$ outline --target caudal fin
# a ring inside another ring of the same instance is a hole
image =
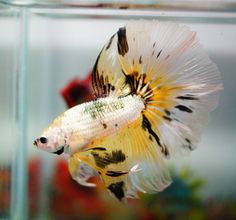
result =
[[[121,70],[125,77],[125,82],[129,84],[130,93],[142,96],[147,108],[143,112],[143,121],[142,125],[156,142],[165,156],[169,156],[177,154],[182,151],[191,150],[195,148],[199,138],[203,125],[205,125],[210,111],[214,109],[217,105],[218,99],[218,91],[222,89],[220,74],[216,66],[210,59],[200,44],[196,36],[196,32],[192,31],[186,26],[170,22],[147,21],[133,22],[128,23],[126,26],[118,31],[118,58]]]

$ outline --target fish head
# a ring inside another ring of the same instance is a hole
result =
[[[37,148],[41,149],[47,152],[54,153],[59,155],[63,153],[65,149],[66,145],[66,139],[65,135],[63,131],[60,127],[54,126],[50,126],[46,129],[45,129],[39,138],[35,139],[34,144]]]

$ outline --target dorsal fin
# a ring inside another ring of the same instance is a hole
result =
[[[118,57],[118,47],[117,40],[119,35],[116,32],[116,34],[112,36],[105,46],[104,46],[97,59],[94,66],[92,73],[92,83],[96,98],[97,97],[104,97],[109,96],[109,95],[118,97],[121,96],[126,95],[130,93],[130,85],[126,83],[126,78],[121,69]]]

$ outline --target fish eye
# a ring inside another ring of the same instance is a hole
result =
[[[46,144],[47,142],[47,138],[45,137],[40,137],[40,139],[39,139],[42,144]]]

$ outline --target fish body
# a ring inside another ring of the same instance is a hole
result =
[[[94,186],[87,180],[93,176],[100,176],[109,192],[121,201],[125,201],[128,197],[137,198],[137,192],[156,193],[166,188],[172,182],[165,164],[165,160],[195,149],[200,138],[203,126],[206,124],[209,113],[218,105],[218,92],[222,87],[220,74],[216,66],[203,50],[197,39],[195,32],[191,31],[188,27],[171,22],[145,21],[130,21],[116,32],[104,46],[95,63],[92,75],[92,84],[96,98],[94,101],[75,106],[56,118],[34,143],[37,147],[49,152],[60,154],[66,152],[69,156],[69,170],[71,175],[78,183],[88,186]]]
[[[131,125],[140,115],[141,111],[145,108],[142,98],[135,95],[130,95],[123,97],[118,98],[108,97],[100,98],[89,102],[78,105],[68,110],[58,117],[54,121],[45,132],[47,133],[48,130],[60,127],[61,135],[64,139],[65,144],[61,145],[65,152],[71,155],[78,150],[83,149],[90,146],[92,141],[94,142],[105,136],[109,136],[114,134],[119,131],[119,130]],[[58,149],[51,149],[46,147],[45,150],[50,152],[55,153],[61,150],[60,145]],[[40,146],[40,143],[37,145]]]
[[[129,96],[118,98],[107,97],[98,99],[84,104],[82,104],[65,112],[62,126],[68,131],[72,133],[77,132],[89,139],[98,139],[103,136],[110,135],[127,126],[137,119],[144,108],[144,104],[141,98],[137,96],[133,95],[129,95]],[[78,128],[75,130],[73,129]]]

